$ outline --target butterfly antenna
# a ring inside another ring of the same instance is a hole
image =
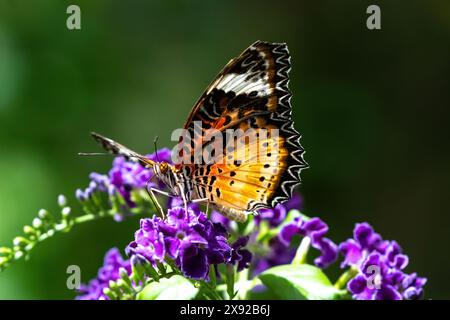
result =
[[[160,162],[161,162],[158,155],[157,143],[159,138],[157,135],[154,139],[154,148],[156,156],[157,161]]]
[[[109,153],[91,153],[79,152],[78,155],[81,156],[111,156],[111,154]]]

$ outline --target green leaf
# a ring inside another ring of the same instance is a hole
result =
[[[339,290],[335,288],[325,274],[319,268],[306,264],[301,265],[284,265],[271,268],[262,273],[259,277],[264,285],[282,299],[293,300],[299,299],[318,300],[337,300],[342,298],[345,294],[346,290]]]
[[[190,281],[183,277],[178,275],[175,275],[167,279],[167,278],[160,279],[160,282],[152,282],[145,287],[137,296],[137,300],[189,300],[194,298],[198,294],[198,289]]]

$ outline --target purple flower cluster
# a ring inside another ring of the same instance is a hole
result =
[[[111,195],[117,192],[122,196],[130,207],[134,207],[135,205],[131,199],[131,190],[145,188],[150,179],[153,177],[153,171],[144,167],[138,163],[128,161],[123,157],[115,157],[112,168],[107,175],[96,173],[95,172],[90,174],[91,181],[88,187],[84,190],[78,189],[76,192],[76,197],[81,201],[83,201],[90,198],[94,192],[107,192]],[[147,156],[147,158],[156,161],[164,161],[170,163],[171,161],[171,151],[165,148]],[[154,182],[148,186],[156,186]]]
[[[306,220],[301,217],[296,217],[293,221],[283,226],[279,234],[280,241],[286,245],[290,244],[292,238],[296,235],[298,235],[310,238],[312,246],[320,251],[321,255],[314,260],[315,265],[321,268],[325,268],[334,262],[338,256],[338,246],[331,240],[325,237],[325,235],[328,231],[328,225],[318,218],[313,218]]]
[[[188,216],[182,207],[175,207],[168,210],[166,219],[155,217],[141,220],[140,228],[135,234],[135,239],[127,248],[127,254],[131,257],[135,255],[153,264],[157,262],[163,262],[168,258],[172,259],[185,276],[195,279],[207,279],[210,266],[225,263],[238,263],[240,268],[247,267],[251,257],[251,253],[242,248],[246,240],[241,241],[230,246],[227,239],[228,235],[223,225],[219,223],[214,223],[201,212],[188,209]]]
[[[252,268],[252,274],[255,276],[272,267],[284,264],[289,264],[294,258],[296,250],[293,246],[287,245],[283,242],[280,241],[279,237],[274,237],[269,240],[267,248],[261,248],[263,253],[255,257]],[[262,222],[266,222],[270,228],[275,228],[281,225],[285,220],[290,210],[301,210],[303,205],[303,198],[297,193],[292,196],[292,198],[282,204],[278,204],[275,208],[265,209],[259,210],[258,215],[254,215],[254,220],[258,227]],[[255,238],[256,238],[258,232],[258,228],[251,236],[250,241],[257,242]]]
[[[360,223],[355,226],[353,238],[347,240],[339,246],[340,251],[345,258],[340,267],[350,266],[358,270],[358,274],[349,282],[347,287],[354,299],[367,300],[384,300],[419,299],[423,297],[423,287],[426,282],[426,278],[418,277],[416,273],[408,274],[403,271],[408,264],[408,257],[402,253],[400,246],[394,241],[383,240],[381,236],[367,223]]]
[[[354,230],[354,236],[338,246],[326,236],[329,228],[320,218],[295,217],[290,223],[285,222],[289,212],[294,209],[300,210],[302,206],[302,198],[297,194],[290,200],[271,209],[262,209],[254,218],[255,230],[245,237],[232,233],[237,240],[231,244],[229,240],[229,233],[235,228],[225,216],[213,211],[210,219],[194,204],[189,204],[186,213],[182,200],[175,198],[169,198],[167,213],[165,219],[155,216],[141,220],[139,229],[135,233],[134,241],[129,244],[125,251],[131,260],[124,260],[117,249],[112,249],[106,254],[103,267],[98,271],[98,276],[80,289],[81,295],[76,299],[109,299],[102,290],[109,286],[109,281],[120,279],[119,269],[123,267],[130,276],[132,260],[145,261],[154,265],[159,262],[164,263],[174,263],[185,276],[194,279],[208,280],[210,267],[220,264],[236,264],[238,271],[249,268],[252,261],[252,253],[246,248],[248,244],[258,253],[251,266],[252,274],[256,275],[273,266],[291,263],[296,251],[291,244],[292,238],[296,236],[308,237],[312,246],[321,253],[314,261],[315,265],[324,269],[337,260],[339,251],[343,256],[342,268],[349,267],[358,273],[347,284],[347,289],[352,294],[354,299],[381,299],[385,300],[418,299],[423,297],[423,290],[426,280],[415,273],[408,274],[404,270],[408,264],[408,258],[395,241],[383,240],[368,223],[357,224]],[[127,205],[117,211],[122,211],[136,206],[131,197],[132,190],[145,188],[153,176],[153,171],[145,168],[139,164],[128,161],[121,156],[114,160],[112,169],[105,175],[94,173],[90,175],[91,182],[86,190],[77,190],[76,196],[81,202],[95,198],[95,192],[107,193],[111,196],[121,195]],[[260,243],[256,240],[261,230],[267,230],[267,228],[280,230],[278,235]],[[153,160],[170,162],[170,149],[163,149],[147,157]],[[157,180],[150,185],[162,187]]]
[[[277,236],[269,240],[268,248],[261,248],[257,251],[265,252],[262,254],[256,255],[252,263],[252,274],[256,275],[273,266],[284,264],[289,264],[295,256],[296,249],[293,247],[281,242]],[[278,204],[275,208],[265,209],[259,210],[257,215],[254,216],[254,220],[257,226],[250,236],[245,238],[247,242],[250,242],[252,246],[256,245],[260,246],[263,244],[257,244],[256,238],[258,234],[261,223],[266,221],[270,228],[274,228],[282,224],[285,220],[289,211],[295,209],[300,210],[304,201],[299,194],[294,194],[292,198],[282,204]],[[212,222],[220,223],[230,229],[230,220],[216,211],[212,211],[211,218]]]
[[[82,300],[108,300],[108,297],[103,293],[103,289],[109,287],[109,281],[114,281],[120,278],[120,269],[124,268],[129,276],[131,273],[131,267],[130,260],[124,260],[121,255],[117,248],[112,248],[105,255],[103,267],[100,268],[98,272],[97,278],[92,280],[86,285],[82,285],[79,290],[81,294],[75,299]]]

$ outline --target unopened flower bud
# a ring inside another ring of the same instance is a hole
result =
[[[104,287],[103,292],[109,299],[114,300],[118,299],[118,298],[115,292],[114,292],[109,288],[105,288]]]
[[[62,210],[61,215],[62,213],[63,218],[67,218],[69,217],[71,212],[71,208],[69,207],[64,207]]]
[[[6,263],[9,259],[6,257],[0,257],[0,269],[1,271],[1,267],[5,264],[6,264]]]
[[[35,236],[36,234],[36,230],[32,227],[27,225],[23,227],[23,230],[26,235],[31,236]]]
[[[23,247],[29,244],[30,243],[28,239],[19,236],[19,237],[14,238],[13,242],[14,246],[21,247]]]
[[[0,257],[9,256],[11,255],[12,251],[10,248],[6,247],[0,247]]]
[[[65,196],[61,194],[61,195],[58,196],[58,204],[61,208],[62,207],[66,206],[67,202],[67,200]]]
[[[109,288],[114,291],[116,291],[118,288],[118,286],[116,282],[112,280],[109,280]]]
[[[84,193],[81,189],[77,189],[75,194],[76,198],[80,201],[85,201],[86,199],[86,197]]]
[[[43,224],[41,219],[39,218],[34,218],[32,224],[34,228],[39,229],[41,227],[42,227]]]
[[[40,217],[43,221],[44,220],[49,218],[49,213],[48,211],[44,209],[40,209],[38,213],[39,219]]]
[[[119,273],[121,278],[128,278],[128,273],[125,268],[121,267],[119,269]]]
[[[23,251],[16,251],[14,254],[14,259],[17,260],[19,259],[24,255]]]

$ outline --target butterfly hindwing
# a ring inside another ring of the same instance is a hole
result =
[[[204,197],[214,202],[236,210],[253,211],[268,204],[277,190],[279,175],[285,171],[288,154],[287,149],[282,147],[276,147],[280,144],[283,145],[284,141],[282,137],[266,137],[262,139],[251,139],[252,142],[242,142],[242,146],[228,145],[224,151],[225,157],[221,163],[216,163],[209,165],[197,165],[193,175],[193,183],[197,188],[200,197]],[[246,137],[257,136],[262,131],[251,129],[247,132]]]

